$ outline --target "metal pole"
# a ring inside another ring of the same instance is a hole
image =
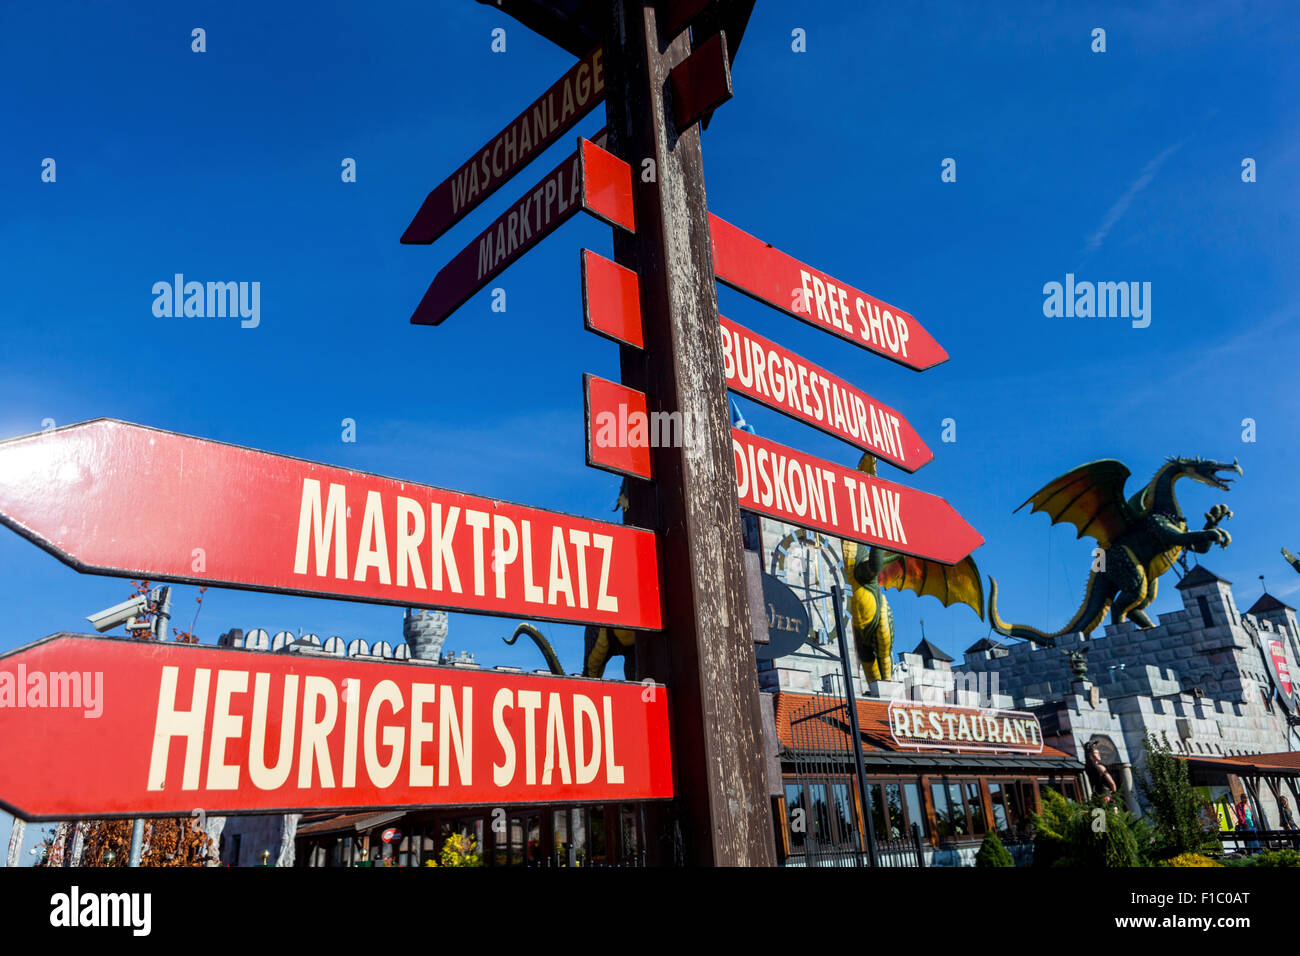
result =
[[[133,825],[128,866],[133,867],[139,867],[141,863],[144,827],[144,822],[142,818],[137,818],[133,821]]]
[[[852,737],[857,783],[867,837],[867,849],[869,864],[875,868],[877,864],[874,830],[869,799],[853,681],[853,674],[840,609],[842,605],[840,586],[834,583],[831,589],[836,630],[845,686],[845,693]]]
[[[153,623],[154,629],[154,636],[156,640],[166,640],[168,636],[168,626],[171,615],[171,589],[169,585],[158,588],[157,609]]]

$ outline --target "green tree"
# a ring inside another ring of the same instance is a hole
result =
[[[1146,753],[1146,771],[1138,780],[1139,791],[1150,808],[1150,815],[1155,831],[1154,855],[1159,858],[1169,858],[1186,853],[1201,853],[1218,850],[1217,819],[1211,827],[1204,803],[1191,786],[1187,762],[1174,755],[1165,733],[1159,738],[1148,732],[1144,737]]]
[[[1003,867],[1014,867],[1015,863],[1011,855],[1002,843],[996,831],[990,830],[985,836],[980,848],[975,857],[975,866],[980,868]]]

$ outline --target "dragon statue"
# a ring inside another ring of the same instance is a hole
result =
[[[1287,550],[1284,546],[1281,550],[1284,557],[1291,566],[1300,574],[1300,559]]]
[[[895,553],[876,546],[867,546],[843,539],[841,549],[852,587],[850,609],[856,651],[867,680],[892,680],[893,613],[883,592],[888,588],[909,589],[918,594],[935,596],[946,606],[960,603],[969,606],[983,619],[983,594],[980,574],[971,556],[952,566],[928,560]],[[876,458],[866,453],[859,463],[858,470],[873,477],[876,473]]]
[[[619,656],[624,657],[624,674],[627,681],[635,680],[635,632],[627,629],[590,625],[585,629],[582,677],[601,678],[611,658]],[[511,636],[503,639],[506,644],[513,645],[521,634],[527,634],[540,649],[552,674],[564,676],[565,672],[550,642],[531,624],[524,623],[519,625]]]
[[[1112,625],[1129,619],[1142,629],[1154,626],[1144,610],[1156,599],[1158,578],[1171,568],[1185,549],[1204,555],[1215,543],[1225,548],[1232,542],[1229,533],[1218,525],[1233,515],[1226,505],[1215,505],[1206,513],[1204,529],[1190,531],[1174,493],[1176,481],[1185,478],[1228,492],[1231,479],[1217,477],[1220,472],[1244,473],[1235,459],[1231,465],[1201,458],[1170,457],[1143,488],[1126,500],[1122,491],[1131,471],[1119,461],[1110,459],[1086,463],[1049,483],[1015,510],[1032,504],[1031,513],[1044,510],[1054,524],[1065,520],[1077,526],[1079,539],[1086,535],[1095,538],[1102,552],[1088,580],[1083,602],[1071,621],[1058,631],[1049,634],[1028,626],[1007,624],[997,615],[997,581],[990,576],[989,619],[995,631],[1005,636],[1024,639],[1052,647],[1058,637],[1076,632],[1091,633],[1110,611]]]

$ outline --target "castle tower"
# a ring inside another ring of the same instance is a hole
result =
[[[439,610],[415,610],[407,608],[404,616],[403,633],[413,658],[436,661],[440,659],[441,651],[448,634],[449,620],[447,612]]]

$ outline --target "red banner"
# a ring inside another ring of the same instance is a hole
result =
[[[709,218],[715,273],[719,280],[767,304],[845,340],[914,369],[922,370],[946,361],[949,356],[931,335],[909,314],[797,260],[712,214]]]
[[[761,438],[732,427],[739,507],[806,528],[953,565],[982,544],[984,539],[942,498],[863,474]]]
[[[110,420],[95,421],[0,443],[0,520],[81,571],[420,607],[429,607],[652,630],[661,628],[657,541],[652,532],[396,480]]]
[[[58,635],[0,657],[0,805],[26,819],[248,812],[666,798],[673,795],[666,689],[656,686],[240,650],[147,641]]]
[[[728,388],[826,432],[912,473],[933,459],[933,453],[902,415],[835,375],[725,317],[721,317],[724,367]]]
[[[603,54],[599,46],[582,58],[540,97],[447,179],[429,193],[400,241],[411,244],[427,244],[436,240],[492,194],[598,105],[604,99]]]

